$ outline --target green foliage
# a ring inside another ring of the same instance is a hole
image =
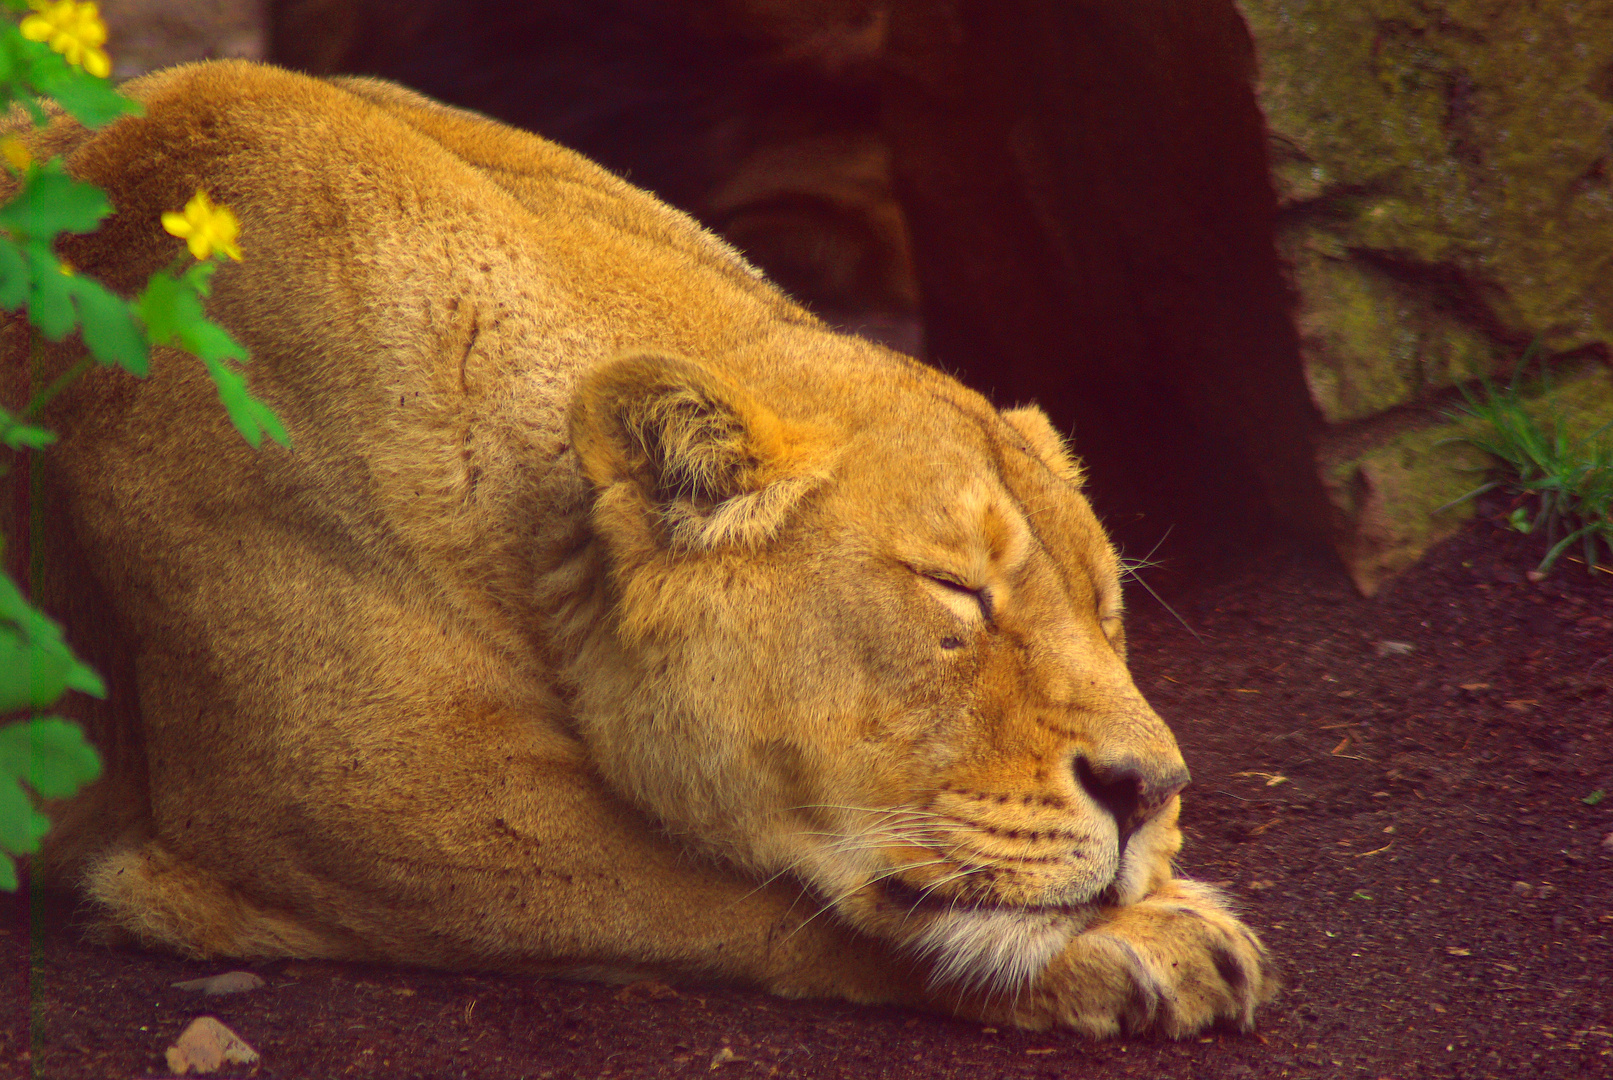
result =
[[[31,449],[36,450],[42,449],[55,441],[55,434],[45,429],[25,424],[6,410],[0,408],[0,441],[13,450]]]
[[[1481,431],[1464,439],[1495,458],[1506,475],[1465,495],[1463,500],[1502,486],[1531,500],[1534,507],[1520,506],[1508,517],[1511,526],[1524,534],[1544,529],[1549,550],[1534,573],[1546,575],[1561,555],[1578,542],[1588,568],[1595,569],[1605,552],[1613,557],[1613,438],[1608,435],[1613,420],[1582,439],[1571,436],[1564,416],[1554,412],[1544,426],[1523,406],[1517,377],[1503,390],[1484,380],[1482,397],[1463,387],[1465,405],[1460,414],[1480,421]],[[1549,378],[1542,377],[1542,389],[1550,392]]]
[[[153,344],[175,344],[202,359],[215,382],[221,399],[234,425],[251,446],[258,447],[265,432],[280,445],[289,447],[289,437],[274,412],[250,394],[240,373],[226,359],[247,360],[247,352],[221,327],[204,318],[201,298],[207,297],[215,262],[196,263],[182,277],[165,272],[154,274],[134,305]]]
[[[60,159],[37,163],[6,153],[19,177],[18,191],[0,207],[0,309],[25,309],[29,321],[46,340],[61,341],[77,329],[89,355],[35,395],[20,415],[0,409],[0,441],[13,451],[40,451],[55,441],[54,433],[30,423],[57,394],[92,365],[118,366],[137,378],[148,374],[150,347],[171,346],[199,356],[213,378],[228,414],[247,442],[257,448],[264,434],[289,447],[288,435],[273,411],[252,395],[234,361],[245,363],[248,354],[224,329],[206,317],[203,305],[216,264],[209,260],[180,269],[188,258],[182,253],[169,270],[156,273],[132,302],[60,262],[54,248],[60,235],[93,232],[114,209],[101,189],[70,177]],[[0,573],[0,714],[25,717],[0,728],[0,889],[13,890],[19,885],[12,858],[35,851],[49,824],[35,800],[65,798],[100,775],[101,763],[77,726],[57,716],[27,715],[53,706],[69,689],[104,698],[102,680],[72,653],[59,626],[29,604],[10,577]],[[17,104],[40,126],[50,117],[40,98],[55,99],[65,111],[87,127],[98,127],[143,110],[106,81],[76,68],[46,44],[25,39],[14,21],[0,19],[0,108]],[[20,0],[0,0],[12,13],[28,10]],[[234,220],[225,209],[209,208],[227,219],[233,239]]]
[[[94,749],[87,744],[79,727],[59,717],[36,717],[0,728],[0,889],[15,890],[18,883],[11,857],[34,852],[49,826],[48,819],[31,805],[21,785],[26,784],[42,798],[65,798],[101,775],[101,762]]]
[[[77,727],[57,717],[33,717],[0,728],[0,889],[13,890],[18,887],[12,857],[35,851],[49,824],[32,804],[22,787],[25,783],[43,798],[64,798],[100,774],[100,761]],[[28,604],[10,578],[0,574],[0,715],[48,707],[70,689],[104,698],[106,690],[99,677],[71,652],[58,625]]]
[[[8,576],[0,575],[0,715],[52,705],[69,688],[104,698],[105,690],[98,676],[76,658],[66,644],[60,626],[30,606]]]

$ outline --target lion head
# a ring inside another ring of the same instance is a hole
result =
[[[594,494],[592,520],[608,618],[599,621],[569,667],[580,730],[609,781],[681,835],[765,875],[793,872],[850,923],[933,957],[936,982],[1001,989],[1030,979],[1107,905],[1132,903],[1170,877],[1169,859],[1178,848],[1177,794],[1190,779],[1172,735],[1135,687],[1126,667],[1119,561],[1081,490],[1081,469],[1039,409],[998,410],[951,379],[889,352],[870,369],[872,346],[814,333],[811,385],[793,376],[806,331],[790,331],[720,366],[654,354],[619,357],[586,375],[571,407],[571,439]]]

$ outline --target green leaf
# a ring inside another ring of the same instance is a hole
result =
[[[14,854],[27,854],[37,850],[39,840],[48,829],[48,820],[34,809],[29,799],[16,780],[0,776],[0,850]]]
[[[249,403],[254,421],[267,433],[272,440],[283,448],[290,449],[292,444],[288,433],[276,414],[270,407],[254,396],[249,395]]]
[[[105,697],[105,687],[95,672],[78,660],[66,644],[59,626],[29,604],[8,575],[0,573],[0,669],[0,713],[49,704],[55,696],[42,701],[44,687],[52,686],[59,679],[64,687],[99,697]],[[44,681],[36,686],[36,670]]]
[[[180,342],[185,349],[204,360],[213,361],[232,359],[244,362],[249,359],[249,354],[224,328],[205,318],[199,318],[180,330]]]
[[[206,277],[195,278],[193,269],[181,279],[164,272],[153,274],[144,290],[134,303],[134,309],[145,324],[149,339],[153,345],[175,344],[205,360],[236,359],[246,361],[248,353],[224,328],[206,318],[197,289],[197,281],[205,285]]]
[[[210,297],[211,279],[217,268],[217,263],[210,259],[205,261],[197,261],[183,276],[183,281],[188,285],[202,298]]]
[[[142,115],[144,111],[141,104],[118,93],[108,81],[67,66],[67,77],[48,76],[35,80],[40,89],[57,100],[66,111],[86,127],[99,128],[124,115]]]
[[[35,98],[33,88],[25,83],[13,87],[8,95],[12,100],[20,103],[36,127],[45,126],[49,120],[49,116]]]
[[[71,656],[27,642],[12,628],[0,629],[0,712],[12,712],[51,705],[66,691],[69,670],[73,662]]]
[[[145,325],[148,339],[154,345],[164,345],[179,342],[182,329],[205,317],[200,301],[193,290],[185,287],[180,280],[165,272],[159,272],[152,275],[146,287],[133,303],[134,310]]]
[[[138,377],[144,377],[149,369],[149,356],[145,338],[135,319],[129,303],[90,278],[75,275],[72,280],[73,292],[78,302],[84,340],[91,353],[103,364],[116,363]]]
[[[93,185],[80,182],[67,175],[59,159],[29,170],[21,190],[11,201],[0,207],[0,225],[14,234],[48,242],[62,232],[84,233],[93,231],[112,209],[104,191]]]
[[[22,251],[11,237],[0,235],[0,307],[11,312],[21,307],[27,296],[30,278],[27,262]]]
[[[278,418],[269,408],[247,390],[244,379],[241,374],[220,361],[203,356],[204,361],[218,388],[220,398],[236,428],[253,448],[259,447],[264,432],[283,447],[290,447],[290,439]]]
[[[36,613],[23,596],[8,574],[0,573],[0,618],[12,623],[23,624],[28,618]]]
[[[98,698],[104,698],[106,694],[104,683],[96,672],[73,656],[73,662],[68,672],[67,688]]]
[[[0,854],[0,891],[15,892],[19,887],[20,883],[17,876],[13,859],[8,855]]]
[[[86,741],[80,728],[59,716],[37,717],[0,728],[0,775],[23,778],[42,798],[55,799],[68,797],[101,775],[101,763],[98,754]]]
[[[165,272],[154,274],[133,306],[145,325],[149,340],[156,345],[174,344],[202,358],[218,389],[219,395],[233,424],[252,447],[260,446],[264,432],[281,445],[290,448],[289,436],[275,413],[247,390],[244,377],[224,360],[246,361],[249,353],[222,327],[205,317],[198,291],[206,287],[211,273],[194,267],[179,279]]]
[[[72,300],[72,286],[69,276],[62,273],[60,266],[48,244],[36,240],[28,244],[25,249],[30,267],[28,318],[50,340],[59,341],[76,326],[76,313]]]
[[[1585,805],[1594,806],[1602,802],[1606,796],[1606,792],[1602,789],[1595,789],[1581,800]]]
[[[13,450],[33,449],[40,450],[57,440],[55,434],[49,430],[24,424],[7,411],[0,408],[0,440]]]

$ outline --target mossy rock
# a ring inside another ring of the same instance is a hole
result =
[[[1558,353],[1609,340],[1613,330],[1613,169],[1607,134],[1613,123],[1613,0],[1531,5],[1504,0],[1236,0],[1255,41],[1259,67],[1257,94],[1272,135],[1273,176],[1284,211],[1278,231],[1296,283],[1308,376],[1320,410],[1332,422],[1361,418],[1495,367],[1533,337]]]
[[[1312,399],[1328,423],[1339,423],[1368,417],[1489,373],[1496,369],[1500,352],[1491,340],[1457,315],[1445,309],[1414,284],[1399,279],[1373,264],[1331,252],[1325,243],[1300,242],[1283,245],[1297,289],[1304,300],[1295,316],[1305,358],[1305,375]]]

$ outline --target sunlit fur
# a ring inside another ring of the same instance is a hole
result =
[[[787,995],[901,1003],[1025,1026],[1188,1033],[1221,1019],[1246,1024],[1273,987],[1262,947],[1213,892],[1172,877],[1184,766],[1172,735],[1134,687],[1125,663],[1119,562],[1079,488],[1080,469],[1040,411],[995,407],[945,375],[868,342],[832,333],[691,220],[557,146],[372,80],[319,81],[237,61],[179,68],[128,84],[145,112],[92,134],[61,118],[26,143],[108,190],[118,212],[98,234],[62,240],[65,257],[127,293],[183,249],[157,222],[201,187],[240,217],[243,261],[219,269],[208,311],[251,351],[250,386],[285,421],[294,449],[251,451],[231,427],[201,364],[159,348],[148,380],[97,370],[56,399],[43,420],[62,437],[43,458],[48,556],[42,599],[114,688],[106,703],[72,703],[107,757],[107,778],[65,807],[36,865],[40,878],[81,883],[103,932],[196,956],[321,956],[471,968],[741,981]],[[33,372],[25,325],[13,319],[3,336],[6,407],[77,362],[77,339],[42,348]]]

